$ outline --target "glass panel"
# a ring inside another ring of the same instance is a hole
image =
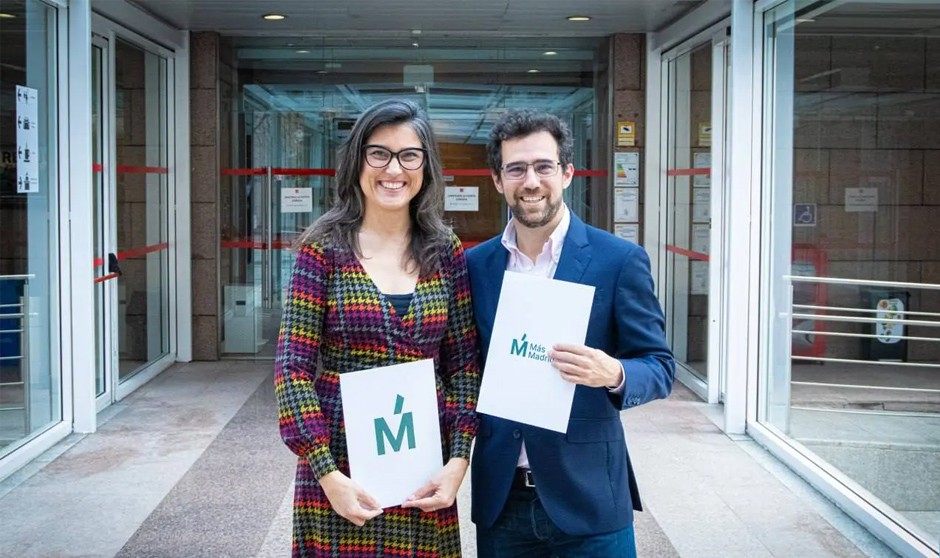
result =
[[[102,73],[104,50],[97,46],[92,46],[92,120],[93,178],[94,182],[93,191],[95,277],[103,277],[107,272],[107,258],[104,240],[104,199],[103,192],[104,180],[103,145],[104,139],[103,128],[105,111],[104,106],[104,82]],[[99,282],[95,284],[95,309],[96,371],[95,377],[96,387],[96,396],[102,395],[106,390],[105,364],[106,356],[104,306],[106,283]]]
[[[58,249],[56,226],[58,219],[57,197],[56,60],[55,10],[38,1],[28,0],[24,2],[0,1],[0,11],[11,16],[0,19],[0,148],[3,154],[0,175],[0,250],[0,456],[26,439],[61,420],[61,378],[57,355],[58,335],[57,267]]]
[[[448,187],[463,188],[478,195],[478,211],[446,211],[445,217],[468,246],[500,233],[506,222],[507,211],[489,176],[485,146],[491,126],[506,108],[522,107],[547,109],[569,122],[575,134],[574,161],[577,170],[595,169],[604,164],[593,157],[594,117],[593,59],[598,43],[595,39],[554,42],[553,54],[545,55],[549,48],[528,45],[515,49],[494,47],[491,54],[444,43],[420,52],[409,44],[406,49],[357,41],[356,48],[339,39],[335,48],[303,48],[300,38],[294,47],[285,49],[283,40],[238,38],[234,47],[240,84],[233,111],[231,147],[222,147],[222,245],[220,266],[222,289],[222,353],[271,357],[280,320],[279,308],[294,255],[287,249],[299,233],[327,209],[336,153],[362,109],[387,98],[408,98],[423,107],[431,118],[439,144]],[[566,202],[584,219],[592,218],[591,176],[579,174],[565,193]],[[295,190],[308,191],[311,200],[308,207],[294,208],[281,205],[281,194]],[[268,189],[267,167],[275,168]],[[433,45],[422,40],[422,49]]]
[[[112,190],[115,212],[117,255],[122,273],[118,281],[118,309],[119,378],[123,381],[143,366],[169,353],[169,341],[167,163],[167,111],[166,96],[167,64],[165,59],[119,39],[115,45],[115,114],[116,166],[117,181]]]
[[[767,123],[773,122],[769,165],[765,168],[764,199],[772,219],[770,263],[770,341],[760,418],[854,481],[851,487],[937,549],[940,524],[940,341],[940,242],[934,225],[940,195],[940,38],[930,31],[940,26],[940,7],[934,3],[852,1],[827,4],[788,1],[766,19]],[[838,279],[838,283],[823,283],[815,277]]]
[[[666,308],[668,337],[677,360],[703,381],[707,380],[708,342],[710,211],[712,52],[711,43],[706,43],[665,63],[667,78],[667,169],[665,199],[668,290]]]

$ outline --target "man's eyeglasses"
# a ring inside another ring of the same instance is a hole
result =
[[[543,178],[549,178],[557,175],[561,163],[560,161],[540,160],[533,163],[516,162],[505,165],[501,168],[501,174],[504,179],[513,180],[520,180],[524,179],[530,166],[532,167],[538,177]]]
[[[365,159],[368,165],[374,168],[385,168],[390,164],[393,158],[397,159],[400,167],[406,170],[418,170],[424,165],[427,154],[426,150],[422,148],[410,148],[402,150],[398,152],[393,152],[384,147],[376,145],[364,145]]]

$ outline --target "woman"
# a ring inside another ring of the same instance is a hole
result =
[[[341,153],[337,174],[337,205],[302,234],[285,304],[276,357],[275,384],[282,438],[299,457],[295,486],[293,556],[331,557],[402,556],[460,557],[460,545],[455,495],[467,469],[471,442],[478,428],[474,410],[479,389],[478,346],[472,316],[465,259],[459,240],[442,222],[443,178],[435,141],[428,120],[412,102],[392,100],[371,107],[358,119]],[[350,478],[339,388],[338,374],[428,358],[435,358],[444,468],[404,506],[380,509],[377,502]]]

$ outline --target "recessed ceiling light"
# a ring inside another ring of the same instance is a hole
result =
[[[7,13],[0,13],[0,19],[13,19],[17,17],[13,14]]]
[[[415,29],[410,32],[414,35],[419,35],[423,32],[419,29]]]
[[[419,43],[417,42],[413,42],[412,45],[414,47],[419,47]]]
[[[264,20],[273,21],[277,21],[286,19],[286,16],[285,16],[281,14],[275,14],[271,13],[273,14],[266,14],[262,16]]]
[[[569,21],[582,22],[586,21],[590,21],[591,18],[588,16],[578,15],[575,15],[571,16],[566,17]]]
[[[815,22],[815,20],[811,18],[797,18],[796,21],[798,23],[810,23]]]
[[[552,56],[557,55],[557,52],[555,51],[545,51],[543,54],[543,55],[548,56]]]
[[[528,73],[538,73],[541,71],[537,69],[530,69],[529,68]]]
[[[295,52],[298,54],[306,54],[310,52],[309,50],[302,49]]]

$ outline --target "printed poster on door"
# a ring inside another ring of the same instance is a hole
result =
[[[38,90],[18,85],[15,90],[16,100],[16,157],[17,179],[17,193],[39,193],[39,154],[38,150],[39,138],[38,127]]]

